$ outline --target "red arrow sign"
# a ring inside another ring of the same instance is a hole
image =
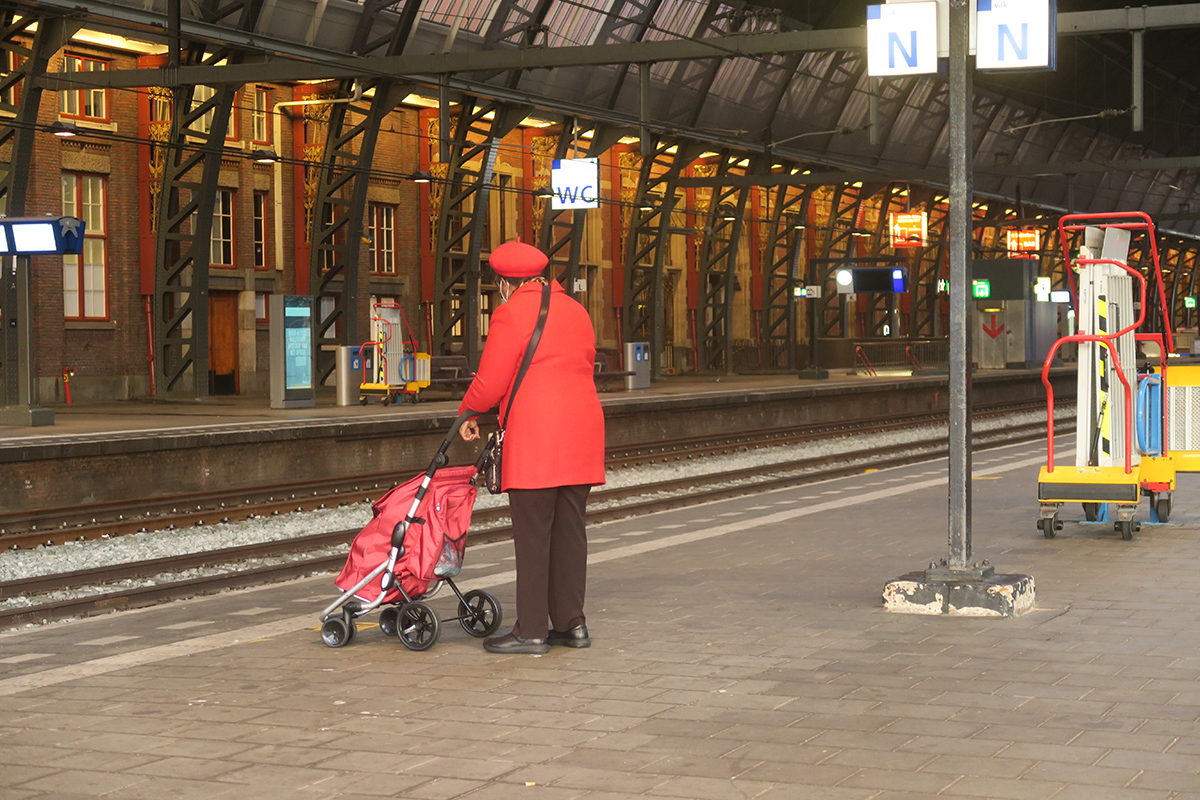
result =
[[[1004,330],[1004,324],[1002,323],[997,326],[995,313],[991,317],[990,328],[988,324],[984,324],[982,330],[993,339],[997,338]]]

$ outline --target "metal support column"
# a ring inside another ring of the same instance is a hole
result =
[[[336,102],[329,104],[329,122],[313,212],[309,286],[314,308],[316,383],[322,385],[334,371],[336,346],[356,346],[362,341],[358,328],[358,284],[363,220],[366,209],[369,180],[381,123],[409,92],[406,86],[386,77],[358,86],[361,90],[374,89],[369,109],[356,105],[355,81],[344,81],[339,87]],[[366,0],[352,44],[352,51],[361,55],[399,56],[409,39],[420,3],[413,0],[406,2],[399,14],[382,17],[379,12],[396,6],[392,0]],[[393,19],[394,25],[383,31],[377,29],[381,18]],[[332,308],[323,309],[322,299],[331,298]]]
[[[181,393],[204,399],[209,393],[208,290],[212,221],[222,157],[232,110],[242,88],[235,84],[223,84],[207,99],[197,102],[194,85],[174,88],[169,140],[157,146],[166,148],[156,224],[156,242],[154,311],[155,387],[157,394]],[[264,0],[244,0],[223,5],[217,0],[204,0],[196,11],[204,19],[246,32],[255,30]],[[206,42],[192,42],[183,59],[184,66],[208,66],[241,63],[244,54],[235,48],[210,48]]]
[[[466,355],[473,367],[478,364],[480,350],[479,313],[482,237],[495,161],[501,141],[525,115],[528,109],[508,107],[482,99],[466,98],[460,108],[443,185],[436,235],[436,264],[434,295],[434,354],[460,353]],[[472,164],[478,158],[479,166]]]
[[[812,194],[810,187],[793,187],[781,186],[776,189],[771,212],[771,225],[765,248],[762,303],[759,335],[765,350],[769,355],[766,366],[790,370],[796,369],[798,334],[796,323],[796,308],[795,287],[804,283],[798,271],[802,254],[809,199]]]
[[[950,0],[949,131],[950,206],[948,223],[950,262],[949,490],[948,566],[952,571],[970,570],[972,509],[971,476],[971,324],[972,192],[971,112],[972,104],[972,75],[968,62],[969,0]]]
[[[543,203],[543,221],[539,237],[538,246],[549,258],[550,277],[559,280],[568,293],[573,293],[575,280],[579,275],[579,268],[587,210],[552,210],[550,198],[541,199],[535,196],[533,203]],[[583,157],[597,158],[617,143],[622,134],[619,129],[597,125],[592,129],[593,133]],[[555,152],[555,158],[577,157],[578,153],[574,149],[575,138],[579,131],[572,126],[564,125]]]
[[[697,331],[699,358],[698,368],[700,372],[729,374],[733,373],[732,344],[732,327],[738,246],[749,190],[747,186],[735,187],[713,187],[703,231],[698,268],[699,300]],[[756,171],[754,162],[746,170],[738,165],[744,156],[724,149],[720,154],[717,175],[719,179],[744,174],[752,174]]]
[[[653,150],[642,158],[639,180],[625,252],[624,341],[645,341],[650,343],[652,375],[656,378],[662,377],[664,366],[665,328],[664,265],[666,248],[669,244],[671,217],[675,205],[676,183],[683,168],[689,164],[700,151],[700,146],[681,142],[677,144],[661,139],[654,141]]]
[[[16,69],[0,78],[0,109],[9,118],[0,130],[0,148],[10,147],[8,168],[0,178],[0,209],[8,216],[22,216],[28,213],[26,201],[38,127],[37,123],[43,89],[39,83],[25,78],[46,74],[49,58],[83,26],[78,22],[48,15],[25,14],[19,18],[12,10],[5,10],[0,15],[3,27],[0,54],[7,64],[10,57],[20,61]],[[35,357],[32,339],[34,306],[28,257],[10,257],[0,260],[0,380],[4,386],[0,406],[0,416],[7,424],[44,425],[53,424],[53,411],[37,407]],[[6,101],[15,93],[19,98],[19,105],[13,106]],[[26,47],[20,41],[32,37],[32,47]]]

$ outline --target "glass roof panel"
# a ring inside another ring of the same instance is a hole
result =
[[[491,6],[497,3],[493,0],[427,0],[420,17],[431,22],[452,26],[458,19],[460,30],[478,34],[482,31],[492,12]]]

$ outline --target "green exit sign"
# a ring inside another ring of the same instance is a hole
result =
[[[976,299],[986,299],[990,297],[990,281],[986,279],[976,279],[972,281],[972,296]]]
[[[1196,296],[1185,296],[1184,301],[1184,305],[1186,309],[1192,309],[1196,308]]]

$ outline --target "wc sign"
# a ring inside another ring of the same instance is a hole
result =
[[[579,158],[577,159],[555,159],[552,163],[551,186],[552,193],[551,208],[555,210],[599,208],[599,164],[597,158]]]

